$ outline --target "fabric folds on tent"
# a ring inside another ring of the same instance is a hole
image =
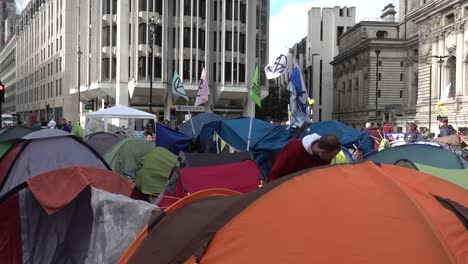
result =
[[[192,117],[192,118],[181,125],[179,131],[180,132],[188,136],[188,137],[197,138],[200,134],[204,126],[212,122],[219,121],[224,119],[223,117],[212,113],[202,113]],[[196,133],[194,136],[191,123],[192,121]]]
[[[301,136],[301,138],[314,133],[321,135],[324,135],[328,133],[333,133],[337,135],[342,145],[343,146],[350,149],[354,149],[355,145],[359,150],[361,150],[364,155],[373,151],[373,142],[370,136],[365,132],[357,130],[342,123],[338,121],[321,121],[323,122],[313,123],[305,130]]]
[[[154,149],[154,144],[149,141],[132,137],[130,137],[121,141],[116,144],[103,156],[110,166],[114,172],[134,180],[140,168],[141,163],[145,155]]]
[[[429,145],[415,144],[409,144],[400,146],[389,148],[374,154],[364,159],[379,163],[394,164],[400,160],[404,159],[416,163],[444,169],[465,169],[464,165],[461,159],[458,155],[443,148]]]
[[[165,149],[166,148],[156,147],[155,149],[146,154],[143,160],[141,168],[136,178],[135,183],[143,193],[150,194],[159,194],[163,189],[170,175],[171,171],[175,165],[177,161],[177,156]]]
[[[7,153],[12,147],[16,145],[16,143],[20,140],[18,139],[12,139],[12,140],[0,142],[0,160],[3,156],[3,155]]]
[[[154,205],[141,201],[137,201],[130,198],[135,185],[120,176],[109,171],[93,168],[75,167],[47,172],[29,179],[26,183],[5,197],[0,198],[0,231],[2,238],[0,245],[0,258],[2,262],[11,264],[34,263],[75,263],[79,264],[94,263],[116,263],[126,248],[137,236],[140,231],[149,220],[152,213],[157,209]]]
[[[103,155],[111,148],[121,140],[117,135],[111,133],[101,132],[97,132],[87,135],[84,139],[84,141],[88,144],[101,155]]]
[[[82,166],[95,167],[105,169],[110,169],[107,163],[90,146],[71,134],[57,129],[44,129],[27,135],[6,153],[0,161],[0,197],[6,193],[30,178],[47,171],[72,166]]]
[[[254,160],[250,152],[221,153],[219,154],[205,153],[199,154],[201,153],[189,153],[181,152],[179,155],[178,167],[181,168],[211,166],[223,165],[232,163],[241,162],[247,160]]]
[[[25,136],[33,132],[35,132],[31,129],[26,127],[7,127],[0,129],[0,142],[8,141],[11,140],[16,139],[20,139]]]
[[[181,133],[158,123],[156,125],[156,146],[165,148],[170,151],[176,155],[178,155],[180,151],[184,151],[189,147],[193,140],[193,138],[185,135]]]
[[[141,236],[130,248],[122,258],[120,264],[181,263],[377,263],[383,264],[404,263],[438,264],[443,263],[465,263],[468,250],[468,233],[466,229],[468,204],[468,191],[458,186],[421,172],[387,164],[375,165],[372,161],[358,164],[342,165],[305,171],[288,176],[246,195],[232,195],[211,191],[193,194],[170,207],[145,230],[146,234]],[[184,235],[175,238],[175,233]]]
[[[102,118],[106,118],[135,119],[146,119],[155,120],[156,116],[153,114],[138,110],[134,108],[123,106],[114,106],[116,107],[112,107],[105,109],[100,110],[95,112],[89,113],[86,115],[87,117]]]

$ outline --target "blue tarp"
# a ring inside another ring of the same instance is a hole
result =
[[[187,136],[181,133],[158,123],[156,125],[156,146],[162,147],[167,149],[173,153],[178,155],[180,151],[184,151],[188,148],[191,143],[193,138]]]
[[[197,138],[200,134],[202,130],[205,125],[215,121],[219,121],[224,119],[223,117],[212,113],[202,113],[192,117],[191,120],[186,121],[185,123],[180,126],[179,132],[180,132],[190,137]],[[192,121],[195,131],[196,135],[193,134],[193,131],[191,123]]]
[[[264,175],[268,175],[269,168],[267,164],[270,158],[270,154],[274,150],[282,149],[292,138],[293,130],[283,126],[276,126],[264,121],[256,119],[253,119],[250,153],[252,153],[256,161],[262,169]],[[240,118],[242,119],[224,120],[210,123],[204,126],[200,135],[200,142],[203,144],[213,140],[213,136],[215,132],[228,144],[237,150],[244,151],[247,149],[247,145],[250,121],[250,118]]]
[[[301,136],[301,138],[314,133],[321,135],[324,135],[328,133],[332,133],[336,134],[339,138],[343,147],[354,149],[354,146],[361,150],[364,155],[368,153],[373,151],[373,142],[369,135],[366,132],[357,130],[337,121],[322,121],[324,122],[315,123],[311,124]]]

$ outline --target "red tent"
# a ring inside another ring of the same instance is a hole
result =
[[[113,263],[118,260],[123,252],[145,225],[156,207],[148,203],[131,199],[138,196],[134,184],[121,176],[110,171],[96,168],[80,167],[71,167],[48,172],[31,178],[0,198],[0,233],[2,237],[0,241],[0,259],[2,263],[16,264],[25,263]],[[113,239],[120,243],[108,243]]]
[[[157,205],[161,207],[166,207],[180,199],[188,195],[204,190],[219,188],[231,190],[243,193],[247,193],[256,189],[263,184],[263,176],[260,168],[253,160],[247,160],[246,161],[216,166],[175,169],[161,199]]]

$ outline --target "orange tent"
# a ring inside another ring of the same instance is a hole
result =
[[[455,185],[424,173],[390,165],[379,165],[369,162],[358,164],[350,164],[306,171],[280,179],[252,193],[244,195],[213,194],[213,191],[198,193],[195,197],[189,196],[175,204],[159,216],[155,216],[147,228],[122,258],[121,263],[297,263],[468,263],[468,191]]]

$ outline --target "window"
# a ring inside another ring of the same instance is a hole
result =
[[[239,12],[238,7],[237,9],[239,3],[238,0],[235,0],[234,3],[234,19],[236,22],[239,18]]]
[[[159,25],[158,24],[155,28],[154,37],[154,44],[158,46],[162,46],[162,27]]]
[[[146,57],[141,56],[138,60],[138,76],[141,78],[145,78],[146,76]]]
[[[343,9],[339,9],[339,16],[342,17],[343,17]]]
[[[154,0],[148,0],[148,6],[149,4],[148,11],[149,12],[154,12],[153,1]]]
[[[215,83],[216,83],[216,71],[217,73],[216,63],[213,63],[213,67],[212,78],[212,82]]]
[[[400,74],[400,81],[403,81],[404,77],[404,74]]]
[[[205,30],[199,29],[198,48],[204,50],[205,48]]]
[[[116,62],[117,62],[116,58],[112,58],[112,62],[111,75],[111,79],[115,79],[116,77]]]
[[[234,36],[234,51],[238,51],[238,35],[235,31]]]
[[[205,19],[206,17],[206,0],[199,0],[199,14],[202,19]]]
[[[240,17],[241,23],[246,23],[246,4],[242,3],[240,5]]]
[[[245,53],[246,51],[246,35],[243,33],[241,33],[239,37],[239,50],[241,53]]]
[[[381,90],[378,90],[378,98],[382,97],[381,96]]]
[[[225,47],[226,51],[232,51],[232,31],[226,31]]]
[[[379,31],[376,33],[376,37],[379,39],[383,39],[388,38],[388,32],[386,31]]]
[[[156,78],[160,78],[162,77],[161,70],[162,66],[162,62],[161,58],[157,57],[155,57],[154,60],[154,77]]]
[[[110,46],[110,26],[105,26],[103,27],[102,36],[102,45],[105,46]]]
[[[217,1],[214,1],[214,6],[213,4],[214,12],[214,16],[213,14],[214,20],[216,20],[219,18],[217,17],[218,11],[217,9],[218,3]]]
[[[380,66],[382,66],[382,61],[379,61],[378,64]]]
[[[143,23],[140,23],[139,26],[139,44],[147,44],[147,24]]]
[[[445,17],[446,23],[445,25],[449,25],[453,24],[455,20],[454,13],[452,13],[450,14]]]
[[[148,0],[139,0],[139,8],[140,6],[139,10],[140,9],[139,11],[147,11],[147,4]]]
[[[112,3],[112,14],[117,14],[117,0],[113,0]]]
[[[240,63],[239,66],[239,82],[241,83],[245,83],[245,64]]]
[[[337,45],[341,44],[340,43],[340,38],[344,31],[344,27],[342,26],[338,26],[337,29]],[[322,37],[321,35],[321,39],[323,39]]]
[[[184,9],[184,15],[187,16],[191,16],[191,0],[184,0],[184,6],[183,11]]]
[[[112,28],[112,41],[111,45],[114,46],[116,46],[117,40],[117,26],[114,25]]]
[[[190,48],[190,28],[184,28],[183,42],[184,48]]]
[[[403,98],[403,91],[401,90],[400,92],[399,90],[400,98]]]
[[[379,73],[378,78],[379,81],[383,80],[382,79],[382,73]]]
[[[217,51],[217,32],[213,32],[213,51]]]
[[[55,92],[56,96],[59,96],[59,92],[58,89],[59,91],[58,87],[59,89],[58,80],[56,80],[55,88]]]
[[[231,69],[232,71],[232,64],[230,62],[226,62],[225,65],[225,82],[231,82],[232,80]]]
[[[183,63],[183,79],[185,80],[189,80],[190,78],[190,60],[184,60]]]
[[[400,67],[404,67],[404,62],[400,62]]]
[[[62,96],[62,80],[60,77],[59,82],[59,95]]]
[[[160,14],[162,14],[162,1],[164,0],[156,0],[155,5],[155,12],[156,12]]]
[[[103,58],[102,61],[102,78],[105,79],[109,79],[109,75],[110,59],[108,58]]]
[[[111,7],[110,0],[104,0],[103,3],[103,14],[110,14]]]
[[[322,86],[323,72],[322,74],[323,68],[323,60],[320,60],[319,73],[320,71],[319,80],[319,104],[322,105]]]
[[[319,122],[323,121],[322,120],[322,109],[319,109]]]
[[[232,4],[232,0],[226,0],[226,20],[232,20],[232,11],[233,13]]]

